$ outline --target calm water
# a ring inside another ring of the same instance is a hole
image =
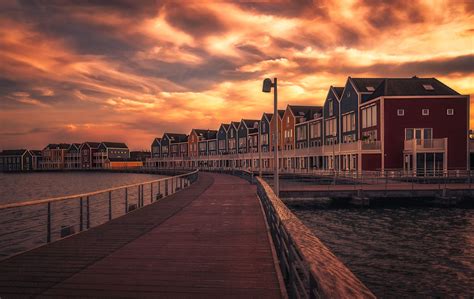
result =
[[[46,172],[42,173],[0,173],[0,204],[53,197],[91,192],[104,189],[137,183],[158,179],[163,176],[148,174],[122,173],[92,172]]]
[[[46,243],[48,235],[52,241],[61,239],[63,227],[69,227],[75,232],[79,232],[82,228],[93,227],[109,221],[109,216],[114,218],[124,215],[131,205],[137,205],[139,200],[138,187],[128,188],[127,199],[125,201],[125,189],[120,189],[109,193],[103,193],[86,198],[58,201],[51,203],[51,211],[49,215],[47,204],[41,204],[0,210],[0,260],[10,256],[36,247]],[[160,179],[164,176],[145,174],[89,172],[64,172],[58,173],[48,172],[50,173],[0,174],[0,204],[86,193],[116,187]],[[154,190],[148,184],[143,187],[143,203],[148,204],[161,192],[165,189],[165,182],[154,183]],[[51,225],[50,234],[48,234],[47,216],[51,216]],[[172,190],[169,183],[167,188]]]
[[[301,205],[289,205],[295,214],[379,297],[461,296],[470,297],[474,295],[474,210],[464,209],[419,208],[373,209],[322,209]]]

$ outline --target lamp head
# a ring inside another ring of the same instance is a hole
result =
[[[266,78],[265,80],[264,78],[262,92],[267,92],[267,93],[271,92],[271,89],[273,86],[272,80],[268,78]]]

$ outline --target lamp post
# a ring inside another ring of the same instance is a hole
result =
[[[263,86],[262,91],[267,93],[271,92],[272,86],[274,90],[274,116],[275,120],[274,129],[275,133],[273,138],[274,140],[274,184],[275,188],[274,189],[275,193],[279,198],[279,166],[278,153],[279,149],[278,140],[278,120],[277,97],[277,78],[274,78],[274,81],[266,77],[263,82]]]

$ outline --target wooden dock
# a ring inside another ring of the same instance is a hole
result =
[[[284,296],[284,289],[261,206],[256,194],[256,187],[237,177],[221,174],[201,173],[197,181],[191,187],[136,211],[84,232],[21,254],[0,262],[0,298],[31,297],[152,297],[193,298],[208,297],[276,298]]]

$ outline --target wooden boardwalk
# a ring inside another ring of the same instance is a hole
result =
[[[283,293],[278,271],[265,221],[254,186],[237,177],[221,174],[200,173],[198,181],[189,188],[144,208],[85,232],[22,254],[0,262],[0,299],[29,296],[50,297],[126,297],[207,298],[211,297],[272,298],[281,297]]]

